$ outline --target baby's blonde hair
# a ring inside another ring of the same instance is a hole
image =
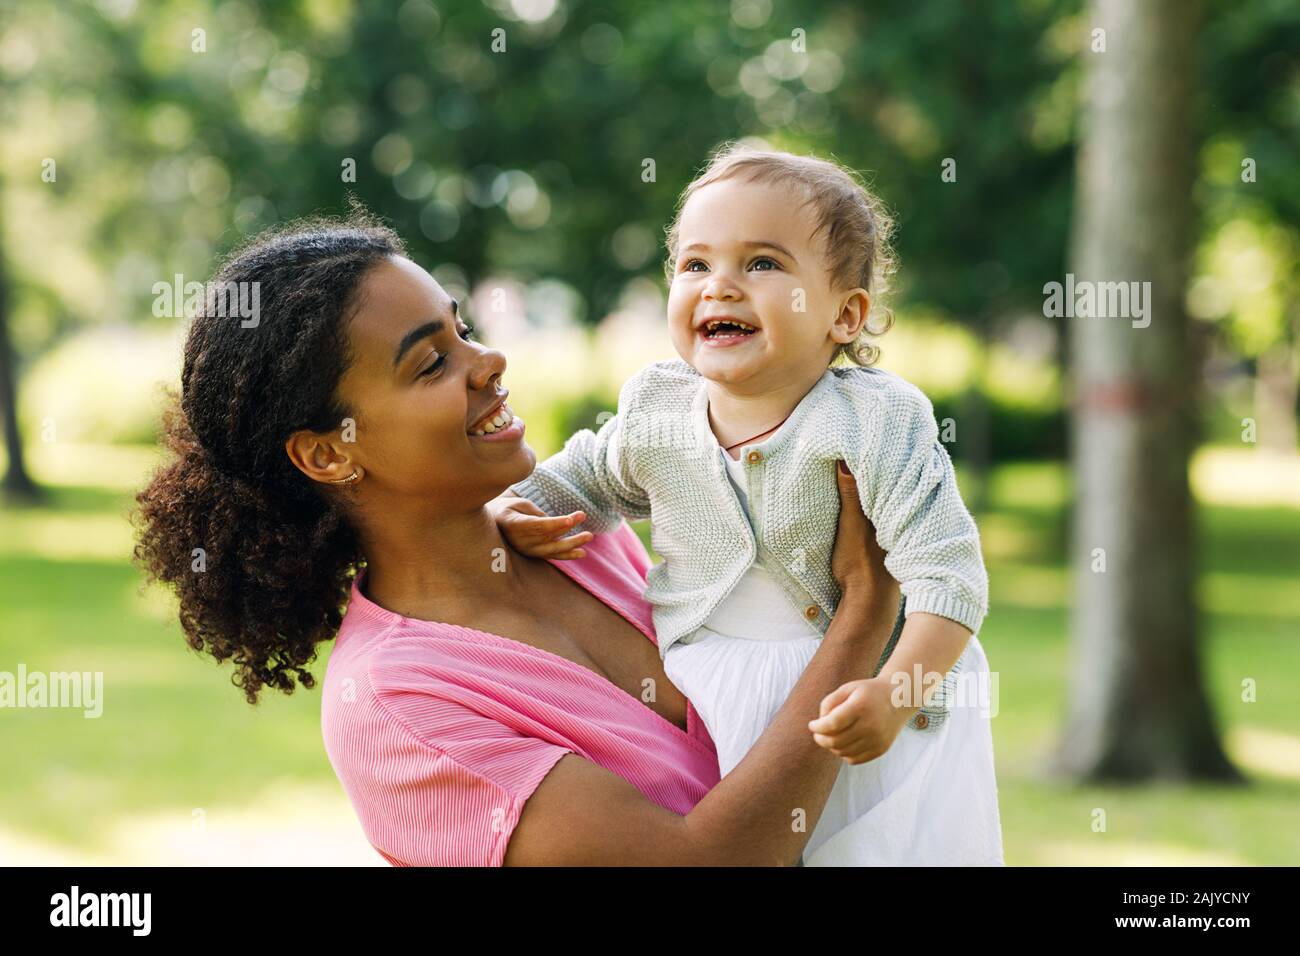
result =
[[[702,187],[741,175],[751,182],[795,183],[803,189],[813,207],[818,223],[813,236],[825,230],[824,242],[833,288],[865,288],[870,296],[870,314],[854,341],[840,344],[830,359],[832,365],[842,357],[853,363],[868,367],[878,360],[880,351],[867,337],[883,335],[893,325],[893,313],[880,301],[897,264],[890,242],[894,222],[885,207],[855,172],[833,161],[781,152],[758,150],[736,143],[724,143],[715,150],[706,169],[681,192],[672,223],[666,228],[668,257],[665,263],[666,278],[671,285],[678,253],[680,218],[687,201]],[[881,320],[873,328],[872,318]]]

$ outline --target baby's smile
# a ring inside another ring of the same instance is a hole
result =
[[[717,316],[703,319],[697,324],[696,333],[704,345],[713,348],[726,348],[738,345],[761,334],[761,329],[756,325],[731,316]]]

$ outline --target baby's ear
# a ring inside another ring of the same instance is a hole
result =
[[[833,336],[837,342],[846,343],[853,342],[865,328],[870,314],[870,295],[865,289],[857,288],[850,291],[844,300],[832,330]]]

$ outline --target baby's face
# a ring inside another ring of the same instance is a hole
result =
[[[837,343],[832,328],[846,298],[832,291],[821,236],[814,238],[815,220],[799,189],[730,179],[704,186],[687,203],[680,218],[678,251],[668,305],[669,333],[680,356],[708,379],[751,393],[818,377],[824,371]],[[711,334],[708,321],[723,316],[752,327],[753,332],[726,326]]]

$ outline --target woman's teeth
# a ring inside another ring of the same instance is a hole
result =
[[[491,418],[487,420],[480,429],[471,430],[472,435],[490,434],[507,426],[513,421],[514,415],[507,405],[503,405],[500,410]]]

